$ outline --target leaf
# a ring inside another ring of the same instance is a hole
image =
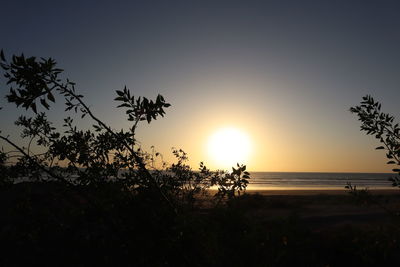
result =
[[[48,92],[47,97],[48,99],[54,103],[55,101],[55,99],[52,93],[50,92]]]
[[[46,99],[40,99],[41,104],[48,110],[49,108],[49,106],[45,100]]]
[[[37,113],[36,103],[33,102],[30,106],[34,112],[35,113]]]
[[[124,103],[119,105],[118,104],[117,108],[122,107],[128,107],[129,109],[130,105],[126,103]]]
[[[2,48],[0,52],[0,57],[2,61],[6,61],[5,58],[4,53]]]

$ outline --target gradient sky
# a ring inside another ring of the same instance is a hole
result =
[[[68,77],[77,83],[77,90],[82,93],[96,114],[117,129],[129,126],[122,111],[115,109],[115,91],[126,85],[134,94],[154,98],[159,92],[172,104],[165,117],[149,125],[142,124],[137,135],[146,149],[153,145],[171,162],[171,147],[183,148],[189,155],[190,163],[195,167],[201,160],[213,168],[217,167],[207,155],[207,139],[219,128],[225,126],[237,127],[249,135],[253,144],[253,151],[247,163],[249,169],[255,171],[385,172],[390,171],[383,151],[376,151],[377,141],[359,131],[359,122],[349,111],[350,106],[357,105],[364,94],[371,94],[383,104],[383,111],[399,116],[400,79],[400,5],[397,1],[158,1],[18,1],[1,2],[0,31],[0,46],[8,56],[14,53],[55,58]],[[19,114],[14,107],[7,105],[2,96],[0,103],[4,108],[0,113],[2,133],[16,134],[12,124]],[[64,116],[62,102],[60,98],[49,118],[60,124]],[[9,90],[1,78],[1,96]]]

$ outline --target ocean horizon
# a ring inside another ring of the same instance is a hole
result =
[[[368,188],[369,189],[394,189],[389,178],[396,176],[396,173],[357,173],[353,172],[349,173],[329,172],[250,172],[250,178],[247,190],[343,190],[348,183],[350,183],[360,189]],[[15,183],[35,181],[25,177],[21,177],[13,181]],[[48,179],[46,175],[43,175],[43,178]]]
[[[321,172],[250,172],[251,176],[247,190],[273,190],[286,189],[297,190],[314,189],[339,190],[344,189],[348,182],[360,189],[366,188],[371,189],[393,189],[392,184],[388,179],[397,175],[394,173],[359,173],[351,172],[353,173]]]

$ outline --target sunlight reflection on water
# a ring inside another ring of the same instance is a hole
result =
[[[320,173],[314,172],[310,173],[304,172],[252,172],[250,182],[248,188],[249,190],[276,189],[286,189],[290,190],[301,189],[343,189],[346,185],[349,182],[361,189],[367,187],[371,189],[393,189],[391,182],[387,180],[391,177],[395,176],[395,174],[389,173]]]

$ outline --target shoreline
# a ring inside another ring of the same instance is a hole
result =
[[[245,193],[250,194],[257,194],[265,196],[279,195],[296,196],[302,196],[325,195],[348,195],[350,190],[344,189],[335,189],[337,188],[332,189],[326,188],[322,189],[300,188],[302,189],[294,188],[283,188],[265,189],[249,188],[251,189],[246,189]],[[391,195],[400,194],[400,189],[395,187],[394,188],[382,189],[367,189],[371,194],[380,195]],[[210,192],[218,191],[215,189],[209,189]],[[358,189],[361,191],[363,188]]]
[[[345,195],[349,194],[349,190],[343,189],[342,190],[336,189],[251,189],[245,191],[250,194],[271,195]],[[399,194],[400,191],[397,187],[392,189],[368,189],[369,192],[373,194],[386,195]]]

